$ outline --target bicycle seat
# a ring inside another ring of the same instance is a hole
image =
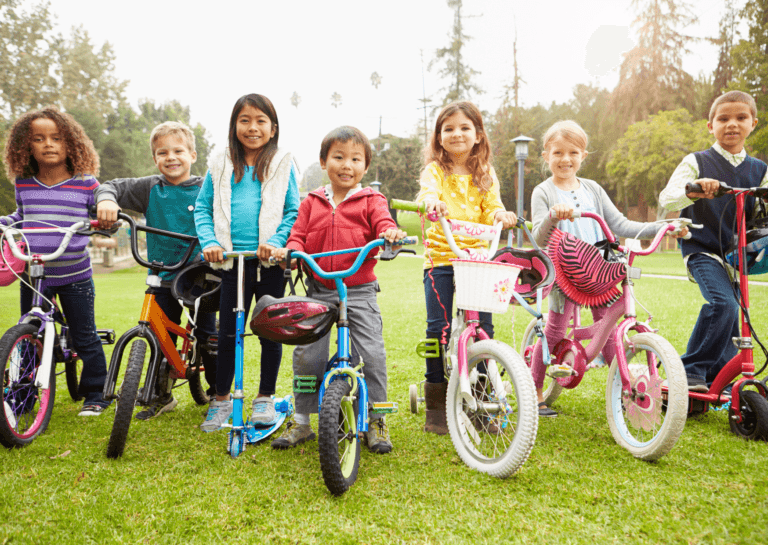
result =
[[[543,297],[547,296],[552,289],[555,278],[555,270],[551,260],[544,251],[537,249],[517,249],[510,247],[504,247],[496,252],[492,261],[515,265],[521,269],[515,284],[515,292],[522,297],[530,304],[535,303],[538,288],[543,288]]]
[[[338,318],[339,311],[336,305],[308,297],[298,296],[290,296],[278,298],[266,295],[261,297],[253,311],[250,326],[251,330],[255,335],[288,345],[297,345],[310,344],[324,337],[329,331]]]
[[[556,283],[566,296],[578,305],[593,307],[610,305],[620,297],[621,291],[616,285],[626,277],[626,264],[606,261],[598,248],[556,228],[549,241],[548,252],[555,269]]]

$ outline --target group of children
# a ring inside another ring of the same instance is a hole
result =
[[[346,126],[333,130],[322,140],[319,157],[326,184],[299,201],[298,169],[291,153],[279,147],[279,123],[273,104],[261,94],[241,96],[232,110],[227,147],[211,160],[205,178],[189,175],[196,158],[194,133],[182,123],[166,122],[154,128],[149,143],[159,175],[97,183],[99,159],[89,138],[73,118],[51,107],[25,114],[12,126],[4,153],[9,176],[15,180],[17,211],[0,221],[34,226],[39,220],[64,226],[85,219],[94,204],[101,224],[110,228],[121,208],[141,212],[151,227],[197,236],[204,259],[222,272],[217,359],[204,362],[211,400],[202,431],[217,431],[231,418],[235,355],[235,317],[238,265],[224,258],[223,252],[257,249],[257,257],[245,261],[245,313],[262,296],[282,297],[286,288],[282,268],[269,265],[269,258],[284,259],[287,249],[316,253],[358,247],[381,236],[394,243],[405,236],[390,215],[385,196],[359,184],[372,162],[370,142],[360,130]],[[719,180],[737,188],[768,184],[767,164],[746,155],[744,142],[757,123],[755,102],[749,95],[734,90],[714,100],[707,125],[717,141],[711,149],[686,156],[660,196],[660,204],[705,226],[681,245],[689,272],[706,298],[683,360],[691,390],[703,391],[735,351],[729,337],[737,336],[738,308],[723,261],[723,250],[730,245],[733,210],[713,199]],[[501,203],[498,179],[491,164],[491,148],[479,109],[469,102],[454,102],[441,110],[427,145],[417,201],[425,203],[427,211],[461,220],[512,227],[518,218]],[[619,237],[652,236],[657,230],[624,217],[597,182],[576,176],[588,152],[588,136],[573,120],[555,123],[544,135],[542,156],[553,175],[534,189],[532,200],[533,234],[538,244],[545,246],[554,227],[592,244],[605,238],[594,220],[573,217],[573,210],[597,212]],[[58,294],[83,365],[80,389],[86,400],[79,415],[99,415],[109,405],[101,398],[107,365],[94,322],[94,288],[85,237],[74,237],[62,257],[46,264],[45,293]],[[387,401],[387,377],[382,318],[375,298],[379,288],[374,272],[375,250],[354,276],[348,278],[348,311],[353,357],[363,359],[371,402]],[[445,346],[449,337],[453,296],[452,253],[441,230],[433,226],[427,231],[423,281],[427,316],[427,336]],[[260,380],[250,421],[266,425],[277,420],[273,401],[283,345],[261,337]],[[442,357],[427,358],[425,392],[427,433],[446,434],[446,384]],[[296,393],[296,415],[272,446],[285,449],[315,438],[309,415],[318,411],[317,394]],[[315,343],[293,349],[293,374],[322,376],[329,349],[330,333]],[[551,347],[564,337],[573,303],[556,288],[551,292],[545,335]],[[371,452],[390,453],[392,445],[384,418],[374,414],[366,441]],[[171,263],[182,255],[173,239],[148,235],[149,259]],[[532,373],[538,391],[540,416],[558,416],[543,400],[541,389],[545,370],[540,348],[533,354]],[[182,308],[170,295],[171,274],[165,273],[158,303],[170,319],[179,322]],[[170,392],[160,392],[155,403],[136,414],[144,420],[173,409],[177,402]],[[310,274],[314,298],[338,303],[334,285]],[[197,320],[199,337],[204,339],[215,332],[215,313],[202,313]],[[347,269],[354,257],[347,254],[321,259],[320,265],[330,270]],[[29,236],[30,246],[38,253],[59,242],[49,235]],[[21,311],[29,311],[32,291],[22,282]],[[481,326],[493,337],[491,314],[480,313]],[[704,192],[685,194],[685,183],[696,180]],[[602,352],[606,362],[612,362],[614,349],[609,342]],[[477,247],[480,241],[458,240],[461,248]],[[606,308],[593,308],[595,321],[604,315]]]

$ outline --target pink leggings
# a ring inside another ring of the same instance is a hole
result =
[[[553,351],[558,342],[565,338],[566,333],[572,314],[580,308],[574,303],[566,299],[563,313],[561,314],[550,310],[544,330],[550,353]],[[546,367],[543,363],[541,343],[537,341],[532,360],[531,371],[536,388],[542,388]],[[609,365],[615,356],[615,347],[609,338],[601,352]],[[608,307],[596,307],[591,309],[594,322],[598,321],[608,312]]]

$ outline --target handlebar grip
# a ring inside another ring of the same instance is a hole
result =
[[[391,203],[391,207],[394,209],[424,213],[426,209],[426,203],[417,203],[415,202],[396,199],[392,199]]]
[[[582,211],[573,209],[572,212],[572,218],[577,219],[577,218],[581,218],[581,212]],[[549,210],[549,217],[552,219],[556,219],[557,217],[556,215],[552,215],[554,214],[553,210]],[[532,223],[531,225],[530,229],[531,227],[532,229]]]
[[[703,193],[703,189],[701,185],[695,182],[687,182],[685,188],[685,192],[687,196],[690,193]],[[724,195],[732,191],[732,188],[728,185],[722,182],[719,182],[720,185],[718,190],[714,194],[715,197],[719,197]]]

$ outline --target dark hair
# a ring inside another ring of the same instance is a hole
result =
[[[709,123],[712,123],[719,105],[727,103],[745,103],[749,108],[753,119],[756,119],[757,115],[757,109],[755,101],[753,97],[747,93],[740,91],[730,91],[721,95],[715,99],[710,109],[709,116]]]
[[[256,159],[254,178],[257,176],[261,183],[266,183],[265,176],[268,167],[277,150],[279,135],[279,126],[276,111],[271,101],[265,96],[253,93],[242,96],[238,99],[232,111],[229,129],[229,150],[230,158],[233,164],[236,184],[240,181],[244,174],[245,168],[245,151],[236,134],[237,124],[237,119],[244,106],[249,105],[262,111],[270,120],[275,131],[274,136],[260,149]]]
[[[333,144],[338,143],[345,143],[351,140],[353,143],[363,146],[365,155],[365,165],[366,169],[369,167],[372,159],[372,152],[370,142],[363,132],[353,126],[341,126],[329,132],[324,138],[322,142],[319,156],[321,161],[326,162],[329,151]]]
[[[436,120],[435,129],[425,147],[424,156],[425,165],[435,161],[447,177],[451,172],[452,161],[449,154],[442,146],[440,140],[442,126],[447,118],[460,111],[473,123],[477,134],[481,141],[474,145],[465,164],[472,176],[472,181],[483,193],[491,188],[493,181],[490,174],[491,162],[491,147],[484,126],[481,112],[473,103],[466,101],[449,103],[442,110]]]
[[[9,131],[5,147],[5,160],[7,173],[10,179],[21,178],[29,178],[39,173],[39,166],[31,151],[31,124],[34,120],[44,118],[52,120],[63,138],[66,148],[66,166],[70,175],[83,174],[98,175],[100,163],[98,155],[91,140],[80,125],[71,115],[62,112],[53,106],[23,114],[13,125]]]

